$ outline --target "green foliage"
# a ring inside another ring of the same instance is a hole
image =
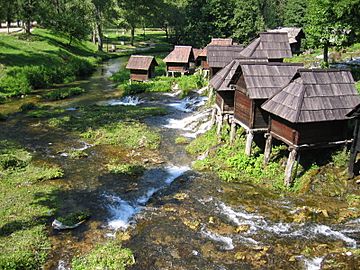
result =
[[[355,86],[359,94],[360,94],[360,81],[356,82]]]
[[[180,136],[182,137],[177,137],[175,140],[175,144],[181,145],[182,144],[189,144],[190,142],[190,140],[188,138],[184,137]]]
[[[71,120],[70,116],[64,116],[62,117],[55,118],[51,118],[47,121],[49,126],[50,127],[51,127],[55,128],[60,127],[64,125],[70,121]]]
[[[111,80],[112,80],[117,83],[121,84],[126,83],[130,80],[130,70],[126,69],[124,64],[122,67],[120,67],[119,71],[112,75]]]
[[[122,248],[120,243],[116,241],[112,241],[98,246],[97,247],[84,256],[79,256],[75,257],[72,261],[72,270],[95,270],[99,269],[118,270],[125,270],[127,266],[134,265],[135,261],[134,257],[130,249]]]
[[[349,162],[350,153],[349,152],[345,147],[343,150],[338,151],[332,156],[332,160],[335,166],[342,168],[347,166]]]
[[[51,90],[44,94],[42,96],[43,99],[50,101],[60,100],[68,98],[74,96],[79,95],[85,92],[85,89],[84,89],[80,87],[69,87],[67,88],[63,88]]]
[[[240,135],[234,145],[230,145],[227,143],[219,145],[215,130],[213,128],[212,130],[200,136],[190,143],[190,144],[186,149],[191,155],[200,155],[208,152],[208,155],[202,160],[197,160],[193,165],[194,168],[200,170],[211,170],[217,173],[222,180],[229,182],[235,182],[250,181],[259,184],[263,184],[272,189],[286,189],[283,185],[284,168],[278,163],[278,160],[270,162],[267,166],[263,165],[264,159],[263,155],[258,153],[260,149],[253,149],[254,154],[250,157],[245,155],[245,139],[240,134],[243,132],[239,130]]]
[[[307,1],[299,0],[288,0],[286,1],[285,12],[284,21],[284,25],[294,27],[303,27],[307,24],[306,23]]]
[[[1,165],[0,172],[1,176],[0,187],[0,203],[2,206],[2,211],[0,211],[0,269],[12,270],[15,269],[26,269],[24,270],[40,269],[45,262],[50,248],[50,243],[47,237],[47,232],[46,225],[48,220],[53,212],[55,205],[49,199],[52,193],[55,189],[53,185],[39,184],[37,182],[61,177],[64,173],[59,167],[46,165],[39,165],[33,162],[30,153],[15,143],[7,141],[0,141],[0,155]]]
[[[144,173],[145,169],[142,165],[126,163],[127,164],[119,164],[115,161],[117,160],[114,160],[108,164],[107,167],[110,173],[117,174],[123,174],[131,176],[136,176],[141,175]]]
[[[81,135],[96,145],[103,144],[117,145],[127,147],[131,149],[137,149],[143,147],[151,149],[157,149],[160,143],[160,137],[158,133],[149,129],[146,125],[138,122],[132,121],[134,122],[126,122],[114,123],[106,125],[100,128],[94,129],[90,128],[85,132]]]
[[[59,217],[56,219],[66,226],[73,226],[78,223],[86,220],[90,218],[91,215],[90,215],[89,211],[76,211],[78,212],[71,213],[65,216]]]

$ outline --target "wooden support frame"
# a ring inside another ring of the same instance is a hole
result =
[[[230,145],[233,145],[234,141],[235,141],[236,137],[237,126],[235,121],[234,120],[233,118],[231,121],[230,137]]]
[[[252,145],[254,138],[254,134],[253,130],[248,130],[247,133],[246,140],[245,153],[247,156],[251,156]]]
[[[296,158],[298,154],[298,150],[295,148],[290,148],[289,151],[290,151],[285,171],[284,185],[288,187],[291,186],[292,182],[292,178],[293,170],[296,160]]]
[[[264,165],[267,165],[270,160],[272,148],[272,144],[273,138],[271,134],[267,133],[268,134],[265,134],[266,141],[264,155]]]

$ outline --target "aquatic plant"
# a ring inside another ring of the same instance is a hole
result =
[[[84,89],[80,87],[69,87],[67,88],[62,88],[48,91],[48,92],[42,95],[42,98],[49,101],[52,101],[65,99],[74,96],[79,95],[85,92],[85,89]]]
[[[98,246],[87,254],[83,256],[79,256],[75,257],[72,261],[72,270],[95,270],[99,269],[118,270],[125,270],[127,266],[134,265],[135,261],[134,257],[130,249],[122,248],[121,244],[117,241],[112,241]]]
[[[110,173],[117,174],[123,174],[131,176],[135,176],[143,174],[145,170],[145,167],[141,165],[137,164],[133,164],[127,163],[123,164],[119,164],[114,160],[107,165],[107,169],[108,169]]]

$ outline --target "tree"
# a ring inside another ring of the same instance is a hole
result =
[[[351,18],[355,16],[348,13],[349,5],[351,1],[352,8],[359,8],[359,0],[350,1],[348,0],[308,0],[307,26],[306,29],[308,43],[314,47],[323,47],[324,62],[327,67],[328,65],[328,55],[329,47],[334,46],[342,46],[348,42],[351,35],[355,35],[359,28],[358,18]],[[356,12],[359,13],[358,9]]]
[[[286,4],[284,14],[285,12],[284,21],[285,26],[298,27],[304,27],[306,23],[307,2],[308,1],[300,0],[288,0]]]
[[[19,14],[19,18],[21,18],[25,25],[25,30],[26,34],[31,34],[31,23],[35,20],[39,10],[40,6],[40,0],[17,0],[18,5],[19,9],[18,8]]]
[[[8,33],[10,32],[9,30],[11,22],[15,19],[16,16],[17,4],[16,2],[8,1],[4,0],[0,0],[0,21],[4,19],[7,23],[8,29]]]
[[[58,1],[53,1],[49,3],[48,1],[44,1],[41,10],[41,17],[43,25],[57,32],[65,34],[69,39],[69,45],[71,45],[73,39],[83,40],[83,39],[87,38],[91,30],[91,10],[92,6],[89,2],[81,0],[67,0],[62,2]]]
[[[248,42],[257,36],[258,32],[265,30],[265,21],[263,16],[261,13],[260,5],[258,0],[237,0],[234,9],[234,17],[232,21],[233,27],[234,29],[233,36],[242,42]]]

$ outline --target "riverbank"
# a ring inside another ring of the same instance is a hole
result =
[[[53,87],[61,87],[61,85],[89,76],[100,62],[106,59],[130,55],[137,52],[150,53],[169,50],[165,43],[160,46],[132,48],[110,53],[106,52],[106,46],[103,52],[98,52],[96,45],[88,41],[79,42],[73,41],[71,45],[66,37],[57,34],[45,29],[37,28],[33,30],[31,37],[21,33],[9,35],[1,34],[0,51],[0,102],[6,102],[9,98],[18,97],[31,93],[35,90]]]

